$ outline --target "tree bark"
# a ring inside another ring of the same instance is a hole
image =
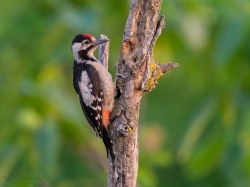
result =
[[[131,0],[130,12],[126,24],[123,37],[119,62],[116,65],[116,76],[115,81],[117,94],[115,100],[115,106],[111,116],[111,123],[109,126],[109,131],[112,140],[115,157],[114,163],[109,157],[108,164],[108,187],[135,187],[136,183],[138,167],[138,123],[140,102],[142,97],[143,92],[152,90],[157,83],[157,79],[165,73],[179,66],[175,63],[160,64],[153,59],[153,49],[156,41],[165,25],[163,16],[158,20],[162,0]],[[99,52],[99,60],[105,60],[105,55],[101,56],[102,52]]]

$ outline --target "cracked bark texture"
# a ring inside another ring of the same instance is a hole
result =
[[[157,79],[164,73],[178,67],[178,64],[174,63],[160,64],[153,59],[153,49],[156,41],[165,25],[163,16],[159,18],[159,14],[162,0],[131,0],[130,12],[126,24],[123,37],[119,62],[116,65],[116,76],[115,81],[117,94],[115,100],[115,106],[111,116],[111,123],[109,126],[109,131],[113,144],[115,159],[113,163],[110,158],[108,161],[108,187],[135,187],[136,183],[138,167],[138,123],[140,102],[142,97],[143,92],[152,90],[157,83]],[[99,58],[103,58],[99,54]]]
[[[100,44],[99,48],[98,59],[101,64],[107,69],[108,69],[108,62],[109,46],[109,41],[101,44]],[[107,36],[101,34],[100,37],[100,39],[106,39],[110,40],[107,37]]]

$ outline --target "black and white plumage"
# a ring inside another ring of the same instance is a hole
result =
[[[114,94],[115,90],[111,75],[109,73],[105,67],[94,57],[93,53],[99,44],[109,41],[107,40],[96,40],[92,35],[88,34],[79,34],[75,36],[72,42],[72,50],[74,59],[73,78],[73,82],[76,93],[77,92],[81,106],[87,120],[92,127],[96,133],[96,135],[103,139],[103,141],[107,150],[107,154],[110,154],[111,158],[114,159],[114,157],[111,140],[107,130],[109,123],[109,119],[111,111],[112,113],[114,102]]]

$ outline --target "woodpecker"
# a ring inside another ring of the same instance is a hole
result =
[[[114,96],[115,88],[113,83],[111,74],[107,70],[94,56],[93,53],[97,48],[101,44],[106,42],[109,40],[97,40],[90,34],[79,34],[74,37],[72,44],[72,51],[74,60],[73,73],[73,83],[75,91],[78,95],[81,107],[85,116],[87,120],[94,130],[97,136],[103,139],[107,152],[108,157],[110,154],[112,161],[114,158],[112,143],[110,137],[107,130],[109,123],[110,115],[113,109],[114,103]]]

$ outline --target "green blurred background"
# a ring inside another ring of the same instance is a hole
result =
[[[167,62],[171,61],[179,63],[180,67],[162,77],[157,88],[143,97],[140,115],[139,142],[140,153],[139,160],[138,187],[250,187],[250,0],[163,0],[161,14],[166,16],[166,26],[155,47],[155,59],[160,62]],[[114,77],[114,66],[118,59],[123,32],[130,5],[129,1],[110,0],[106,1],[98,0],[45,0],[41,1],[21,0],[1,0],[0,13],[0,136],[0,187],[95,187],[106,186],[107,175],[105,149],[100,139],[96,138],[92,129],[87,123],[82,112],[72,85],[72,67],[71,40],[77,33],[92,33],[97,39],[101,33],[110,37],[110,70]]]

